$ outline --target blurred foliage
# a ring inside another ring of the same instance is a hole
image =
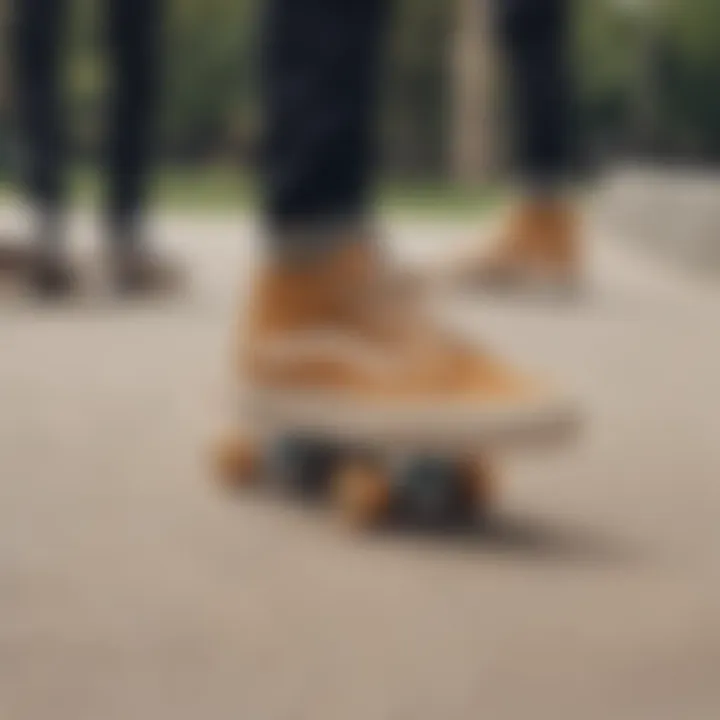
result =
[[[672,161],[713,162],[720,160],[720,95],[716,92],[720,82],[720,3],[716,0],[579,0],[577,44],[581,84],[583,116],[591,137],[622,152]]]
[[[446,160],[450,127],[450,100],[449,65],[451,48],[449,41],[453,18],[449,9],[450,3],[436,0],[397,0],[391,30],[386,40],[387,74],[384,86],[383,156],[386,164],[395,174],[440,174]]]
[[[683,3],[667,5],[665,27],[666,46],[664,50],[663,65],[664,89],[662,114],[666,119],[666,142],[674,141],[696,158],[704,157],[716,161],[720,159],[720,72],[720,4],[715,0],[684,0]]]
[[[577,12],[575,68],[579,83],[580,117],[593,146],[603,153],[648,153],[669,159],[720,160],[720,34],[720,1],[712,0],[574,0]],[[162,153],[172,161],[245,161],[253,151],[258,123],[256,84],[257,48],[262,0],[175,0],[167,3],[169,13],[165,41],[165,84],[162,124]],[[398,0],[388,44],[389,61],[384,85],[383,158],[392,175],[446,176],[450,128],[451,54],[455,3],[441,0]],[[100,145],[103,122],[102,2],[75,0],[67,68],[71,89],[74,136],[78,150],[89,155]]]

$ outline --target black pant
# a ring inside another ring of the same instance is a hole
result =
[[[515,141],[515,158],[523,181],[532,186],[552,186],[564,180],[573,162],[574,148],[571,105],[570,53],[570,4],[568,0],[495,0],[497,12],[497,28],[508,67],[508,76]]]
[[[363,213],[376,152],[374,131],[381,40],[390,3],[386,0],[267,0],[263,68],[263,82],[266,128],[265,158],[267,213],[274,224],[286,225],[348,218]]]
[[[375,124],[378,69],[382,41],[391,0],[267,0],[264,77],[267,138],[265,159],[266,181],[266,209],[271,225],[290,226],[321,220],[351,218],[365,214],[375,158]],[[567,0],[497,0],[498,30],[509,61],[511,91],[517,123],[517,154],[522,173],[531,182],[554,182],[567,172],[568,152]]]
[[[107,47],[113,61],[110,78],[111,94],[105,111],[109,125],[105,158],[110,177],[108,212],[111,220],[122,221],[139,210],[142,203],[151,147],[151,126],[158,89],[158,66],[162,0],[107,0],[105,35]],[[15,85],[20,133],[25,135],[27,184],[33,200],[48,210],[55,210],[63,202],[63,176],[65,149],[61,91],[59,84],[63,69],[65,29],[68,8],[66,0],[14,0],[13,17]]]

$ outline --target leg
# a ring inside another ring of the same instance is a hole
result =
[[[389,0],[269,0],[265,20],[265,41],[263,47],[263,99],[267,122],[264,160],[265,212],[271,234],[284,246],[298,233],[304,238],[301,242],[310,242],[310,234],[302,231],[311,227],[316,239],[318,227],[335,228],[340,224],[363,222],[368,210],[370,185],[375,165],[375,128],[379,63],[384,28],[390,4]]]
[[[569,48],[570,5],[568,0],[499,0],[498,23],[499,31],[508,64],[511,100],[513,104],[516,137],[517,159],[522,180],[528,186],[542,192],[553,191],[567,182],[571,164],[571,90]]]
[[[18,113],[18,125],[24,135],[27,161],[25,179],[31,199],[43,212],[56,213],[61,205],[63,192],[61,174],[63,155],[61,108],[59,97],[59,84],[62,34],[66,8],[64,0],[15,0],[11,20],[14,32],[14,79]]]
[[[153,127],[159,89],[159,70],[163,0],[106,0],[109,4],[108,29],[108,48],[112,57],[111,94],[107,115],[110,126],[106,160],[110,178],[110,188],[107,212],[111,229],[123,228],[143,209],[150,166],[153,136]],[[115,235],[120,242],[132,238],[121,231]]]
[[[508,67],[509,93],[514,121],[514,143],[523,196],[508,225],[487,253],[483,250],[450,265],[453,279],[494,290],[535,290],[565,293],[576,289],[580,272],[580,245],[577,219],[563,197],[571,172],[573,150],[572,91],[569,55],[570,0],[497,0],[497,28]]]
[[[14,33],[14,82],[17,100],[18,124],[23,136],[25,151],[24,182],[37,215],[36,246],[28,265],[31,279],[37,290],[44,295],[58,295],[68,293],[74,285],[74,274],[62,256],[60,218],[64,197],[63,177],[64,145],[59,81],[61,73],[62,45],[66,5],[65,0],[16,0],[13,6],[12,25]]]
[[[157,104],[160,88],[160,62],[164,0],[106,0],[109,4],[107,36],[112,63],[111,93],[107,114],[109,129],[106,159],[110,187],[106,214],[113,276],[117,287],[123,293],[139,293],[176,290],[181,283],[181,271],[168,259],[151,252],[144,241],[142,224],[151,165]]]

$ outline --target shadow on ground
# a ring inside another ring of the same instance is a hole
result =
[[[532,560],[556,563],[572,563],[603,566],[633,564],[640,561],[639,551],[619,538],[611,538],[592,529],[571,525],[565,521],[544,519],[529,515],[500,515],[480,524],[437,529],[410,525],[394,525],[383,530],[379,535],[382,539],[394,539],[408,540],[422,548],[432,545],[442,549],[477,552],[508,560]]]

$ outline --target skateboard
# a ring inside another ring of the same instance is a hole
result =
[[[215,447],[214,461],[217,478],[225,488],[234,491],[261,485],[305,499],[327,501],[335,513],[348,525],[357,528],[369,528],[397,522],[404,524],[438,527],[473,525],[488,518],[494,499],[494,474],[487,458],[409,450],[390,452],[297,436],[287,436],[262,444],[236,432],[221,439]]]

